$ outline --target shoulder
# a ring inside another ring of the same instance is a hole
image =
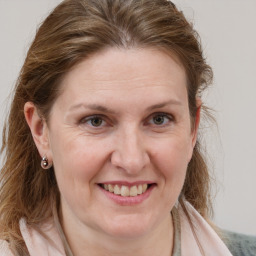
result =
[[[0,240],[0,255],[3,256],[13,256],[13,254],[10,249],[9,246],[8,242],[4,240]]]
[[[66,255],[64,247],[59,233],[53,218],[52,217],[39,224],[35,225],[28,225],[26,220],[24,218],[20,220],[20,230],[25,243],[28,250],[31,255],[42,255],[41,252],[47,252],[47,255],[62,256]]]
[[[246,235],[228,231],[223,231],[223,236],[225,244],[226,244],[233,256],[255,256],[256,254],[256,236],[254,236]]]

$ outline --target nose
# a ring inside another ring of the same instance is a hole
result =
[[[132,175],[136,175],[145,168],[150,161],[150,157],[145,147],[145,139],[142,135],[141,132],[136,129],[131,128],[127,127],[121,131],[115,139],[115,148],[111,156],[111,163],[116,167],[124,170],[127,174]]]

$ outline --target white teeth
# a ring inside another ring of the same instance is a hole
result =
[[[130,189],[130,196],[137,196],[137,186],[132,186]]]
[[[114,192],[114,186],[110,184],[109,183],[108,188],[109,192],[113,192],[112,193]]]
[[[124,197],[134,197],[142,194],[145,193],[148,188],[148,184],[144,184],[134,185],[130,187],[125,185],[109,184],[103,184],[102,188],[103,187],[106,191],[108,191],[117,195],[120,195]]]
[[[147,184],[143,184],[142,187],[142,193],[143,193],[147,190],[148,186]]]
[[[142,190],[142,185],[139,185],[138,187],[137,194],[142,194],[143,188]]]
[[[114,188],[114,194],[119,195],[121,194],[121,190],[119,186],[117,185],[115,185]]]
[[[129,187],[123,185],[122,187],[121,185],[121,196],[129,196],[130,192],[129,191]]]

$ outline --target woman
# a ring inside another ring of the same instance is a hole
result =
[[[171,2],[164,0],[65,0],[54,10],[40,27],[29,51],[17,83],[8,121],[4,131],[3,149],[6,157],[1,173],[0,213],[1,217],[1,255],[169,255],[232,255],[214,230],[210,221],[211,201],[209,190],[210,179],[204,157],[201,152],[198,131],[201,112],[206,109],[199,97],[212,79],[212,71],[203,57],[197,34],[183,16]]]

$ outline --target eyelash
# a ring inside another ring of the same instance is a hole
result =
[[[91,116],[90,116],[83,118],[79,121],[79,124],[88,124],[86,123],[91,122],[96,119],[97,119],[101,120],[101,123],[100,126],[95,126],[91,124],[90,126],[95,128],[99,128],[98,129],[102,127],[102,125],[101,125],[104,121],[105,124],[106,122],[104,119],[106,118],[100,115],[93,115]]]
[[[153,123],[152,125],[156,125],[158,127],[165,127],[169,125],[171,121],[172,123],[174,120],[173,116],[166,113],[155,113],[151,115],[150,120],[152,120],[157,117],[161,117],[162,118],[167,119],[167,123],[161,124],[157,124]]]
[[[168,126],[170,123],[174,121],[174,119],[172,115],[165,113],[155,113],[145,120],[147,121],[143,122],[147,125],[148,124],[155,126],[159,128]],[[100,115],[93,115],[91,116],[85,117],[80,120],[79,123],[79,124],[83,125],[84,124],[88,124],[92,127],[96,129],[98,129],[102,128],[107,125],[110,124],[110,126],[111,126],[110,122],[105,119],[108,119],[104,116]],[[159,117],[166,119],[164,120],[164,124],[155,124],[153,120],[155,118],[156,118]],[[89,123],[96,119],[100,120],[100,122],[99,126],[92,125],[92,122],[90,125]],[[103,122],[103,126],[102,124]]]

